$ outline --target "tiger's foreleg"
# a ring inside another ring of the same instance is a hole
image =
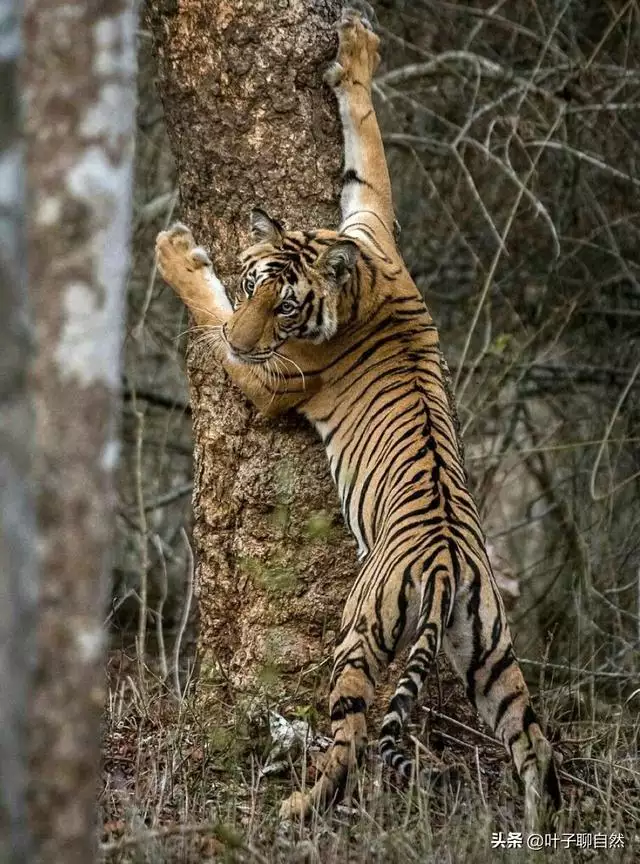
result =
[[[176,223],[170,230],[159,233],[156,242],[156,260],[160,274],[169,283],[191,312],[197,325],[204,327],[220,328],[231,316],[233,309],[224,287],[216,275],[206,250],[196,245],[190,230],[184,224]]]
[[[274,415],[298,403],[299,397],[296,393],[290,398],[287,393],[274,392],[273,377],[235,362],[231,361],[222,329],[233,313],[233,308],[223,285],[216,275],[206,250],[197,246],[189,229],[178,222],[170,230],[159,233],[156,242],[156,259],[159,272],[189,309],[197,326],[199,338],[206,340],[213,354],[222,365],[234,384],[266,415]]]
[[[506,748],[525,787],[525,827],[530,831],[537,827],[544,808],[548,805],[557,810],[561,805],[561,793],[551,746],[543,734],[531,705],[530,694],[515,655],[505,613],[497,589],[492,579],[486,579],[477,589],[472,585],[457,594],[452,625],[445,633],[444,646],[447,654],[465,682],[468,695],[483,719]],[[476,589],[480,596],[472,596]]]
[[[325,75],[325,80],[333,87],[338,103],[344,136],[344,170],[341,203],[342,220],[340,230],[346,233],[357,230],[356,225],[365,225],[382,243],[393,243],[394,217],[391,187],[382,140],[371,97],[372,78],[380,59],[378,54],[379,38],[372,30],[368,19],[355,9],[345,8],[338,28],[339,44],[337,58]]]

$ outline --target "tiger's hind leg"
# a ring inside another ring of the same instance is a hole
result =
[[[501,599],[491,576],[474,580],[458,591],[451,623],[443,640],[445,651],[465,683],[468,695],[483,719],[506,748],[525,787],[525,828],[530,831],[537,827],[546,808],[559,809],[562,802],[552,747],[544,736],[531,705],[530,695],[514,652],[510,633]]]
[[[367,741],[367,731],[365,714],[373,698],[375,683],[379,673],[362,642],[362,638],[352,629],[336,650],[336,660],[332,676],[329,702],[333,740],[327,753],[322,775],[309,792],[295,792],[281,804],[280,815],[282,819],[305,818],[315,808],[326,807],[343,792],[351,774],[357,766]]]
[[[305,816],[315,807],[327,806],[341,794],[359,760],[367,741],[366,712],[373,698],[376,684],[391,660],[415,634],[419,619],[419,573],[413,573],[401,555],[399,561],[389,561],[386,547],[380,546],[372,551],[363,566],[346,603],[342,619],[342,630],[336,649],[330,689],[329,704],[333,738],[321,777],[307,794],[296,793],[283,803],[280,814],[284,817]]]

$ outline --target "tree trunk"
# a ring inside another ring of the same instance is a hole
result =
[[[33,447],[33,422],[25,358],[29,356],[32,341],[27,299],[24,245],[24,201],[18,89],[18,67],[20,44],[20,25],[17,0],[0,0],[0,78],[2,85],[0,104],[0,366],[0,570],[0,861],[17,864],[28,861],[29,849],[25,802],[27,750],[25,716],[34,656],[34,616],[36,596],[35,500],[30,481]]]
[[[194,537],[198,561],[203,671],[214,663],[238,693],[249,694],[261,684],[282,704],[283,697],[303,705],[326,697],[326,689],[318,686],[318,662],[330,656],[344,603],[356,569],[355,546],[345,531],[323,449],[314,432],[295,417],[273,422],[257,415],[197,344],[197,336],[192,340],[188,366],[195,435]],[[338,1],[295,0],[287,4],[246,0],[240,2],[183,0],[178,11],[149,11],[159,60],[159,77],[171,142],[177,161],[183,216],[199,242],[210,247],[217,273],[232,286],[238,252],[248,243],[248,210],[259,204],[294,228],[329,227],[337,224],[341,142],[336,106],[321,77],[337,46],[333,28],[342,7]]]
[[[94,859],[96,840],[95,821],[101,712],[104,699],[104,621],[109,590],[114,468],[117,461],[121,339],[128,246],[135,97],[134,13],[129,0],[115,0],[107,5],[61,0],[28,0],[25,19],[28,189],[32,205],[28,229],[30,280],[32,286],[38,349],[33,371],[36,406],[38,505],[38,539],[42,571],[42,591],[38,625],[38,663],[31,709],[32,732],[30,794],[39,857],[41,861],[85,864]]]

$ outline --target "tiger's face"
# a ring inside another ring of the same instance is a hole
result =
[[[285,232],[282,225],[260,209],[251,212],[251,231],[253,243],[241,256],[242,268],[239,299],[233,315],[223,328],[223,336],[231,358],[248,363],[264,363],[285,343],[292,340],[303,340],[315,344],[321,343],[335,336],[341,322],[341,296],[351,279],[356,266],[358,247],[356,243],[333,232]]]

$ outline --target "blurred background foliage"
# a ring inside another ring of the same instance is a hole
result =
[[[585,685],[600,698],[628,698],[637,679],[640,642],[640,252],[640,147],[640,6],[632,0],[471,0],[387,0],[375,4],[384,48],[374,92],[393,182],[402,253],[440,328],[442,344],[454,378],[471,480],[484,517],[492,557],[527,670],[536,680],[544,657],[546,683]],[[180,216],[174,169],[155,88],[150,33],[139,30],[139,105],[134,227],[125,354],[123,449],[119,479],[118,538],[111,617],[115,643],[130,647],[139,627],[141,602],[146,610],[148,653],[159,655],[161,674],[171,676],[180,653],[180,675],[193,665],[197,620],[190,545],[191,445],[187,382],[184,373],[186,313],[154,271],[152,250],[156,233]]]

